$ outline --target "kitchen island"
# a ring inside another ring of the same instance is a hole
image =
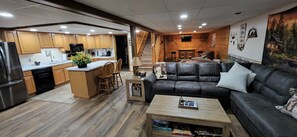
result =
[[[78,68],[77,66],[68,68],[67,69],[69,73],[70,82],[71,86],[72,92],[74,95],[74,97],[82,98],[86,98],[88,99],[97,95],[98,94],[97,87],[98,79],[96,78],[100,73],[100,68],[104,66],[105,63],[110,62],[116,63],[116,60],[104,60],[100,61],[93,62],[87,65],[87,68]]]

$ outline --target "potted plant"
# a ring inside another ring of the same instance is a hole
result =
[[[74,61],[72,62],[78,66],[78,68],[86,68],[88,63],[91,63],[91,55],[87,53],[81,52],[77,52],[75,56],[71,56],[71,60]]]

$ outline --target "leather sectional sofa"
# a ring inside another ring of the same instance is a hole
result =
[[[291,74],[276,70],[270,67],[259,64],[253,64],[249,63],[241,64],[252,71],[257,74],[254,81],[247,89],[249,93],[243,93],[223,88],[215,87],[220,78],[220,72],[228,72],[233,65],[233,63],[224,63],[220,64],[213,62],[211,62],[192,64],[169,62],[166,64],[167,70],[167,80],[157,80],[154,74],[150,74],[144,79],[146,101],[150,102],[153,98],[155,94],[201,97],[216,98],[218,99],[224,108],[230,107],[233,112],[251,136],[256,137],[297,137],[297,120],[281,112],[274,107],[278,105],[284,105],[291,96],[289,93],[289,88],[297,88],[297,77],[295,74]]]

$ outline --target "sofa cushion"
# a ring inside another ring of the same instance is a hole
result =
[[[193,64],[185,63],[178,63],[177,67],[178,69],[178,80],[181,81],[198,81],[197,66],[196,64],[192,63]]]
[[[222,72],[227,72],[233,67],[234,63],[221,63],[221,66]],[[238,63],[248,69],[250,69],[250,68],[252,64],[253,63]]]
[[[256,73],[256,77],[255,77],[254,81],[251,86],[252,87],[251,90],[256,92],[260,92],[260,90],[264,84],[264,83],[267,79],[274,71],[275,70],[271,67],[262,65],[263,64],[257,64],[255,63],[251,65],[250,69],[255,73]]]
[[[232,102],[234,102],[249,119],[257,129],[261,129],[262,134],[266,136],[273,137],[281,136],[294,137],[297,135],[297,130],[293,130],[297,127],[297,121],[293,118],[287,115],[282,113],[274,107],[277,104],[266,97],[260,94],[256,93],[248,93],[248,94],[236,92],[231,92],[231,98]]]
[[[274,71],[270,76],[265,82],[265,83],[260,92],[263,95],[267,97],[275,102],[279,105],[284,105],[288,100],[291,96],[290,92],[289,94],[289,89],[292,88],[297,87],[297,76],[293,74],[287,73],[280,71]]]
[[[230,93],[230,90],[226,89],[227,88],[216,87],[217,83],[215,82],[199,82],[201,89],[201,95],[215,97],[229,97]]]
[[[221,68],[219,64],[215,62],[205,62],[203,63],[199,63],[198,66],[199,81],[202,82],[218,82],[220,78],[220,74]]]
[[[166,62],[167,74],[167,79],[170,80],[177,80],[177,66],[176,62]]]
[[[167,80],[157,80],[153,85],[153,91],[155,91],[157,93],[172,94],[176,93],[174,91],[176,81],[175,83],[175,81]]]
[[[200,95],[201,93],[201,88],[198,82],[194,81],[177,81],[175,85],[175,92],[178,93],[184,94],[187,95]]]

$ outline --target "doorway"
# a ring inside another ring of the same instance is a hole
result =
[[[129,66],[128,53],[127,38],[127,35],[117,35],[115,36],[116,42],[117,56],[117,60],[120,59],[122,59],[123,62],[122,67],[125,71],[126,69],[129,70]]]

